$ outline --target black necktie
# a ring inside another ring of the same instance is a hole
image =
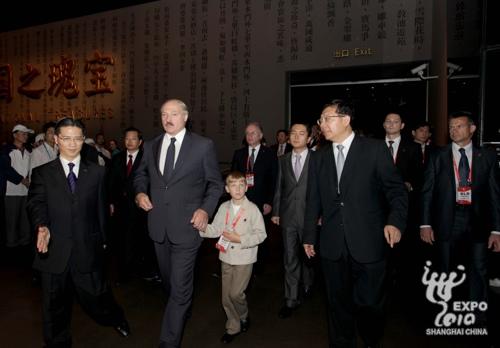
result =
[[[175,152],[175,143],[176,139],[172,136],[171,141],[167,151],[163,173],[164,178],[168,181],[170,178],[172,174],[174,168]]]
[[[459,150],[461,157],[459,163],[459,168],[458,168],[460,179],[459,186],[461,187],[468,186],[468,178],[470,170],[468,159],[466,155],[465,150],[464,148],[460,148]]]
[[[69,164],[68,162],[69,172],[67,178],[67,179],[71,192],[74,193],[76,189],[76,185],[77,179],[76,175],[73,171],[75,164],[70,162]]]
[[[393,159],[394,159],[394,148],[393,146],[394,142],[393,140],[389,140],[388,143],[389,143],[389,147],[390,153]]]
[[[249,162],[249,171],[252,172],[253,172],[253,170],[255,159],[255,148],[252,148],[251,157],[250,155]]]

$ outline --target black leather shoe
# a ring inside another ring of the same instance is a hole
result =
[[[118,325],[114,327],[117,332],[123,337],[128,337],[130,334],[130,328],[128,322],[125,320]]]
[[[221,338],[221,342],[227,344],[233,341],[234,339],[239,333],[234,334],[230,334],[226,332]]]
[[[246,320],[241,320],[240,323],[240,327],[242,332],[247,332],[250,326],[250,318],[249,320],[248,316]]]
[[[280,310],[278,314],[279,318],[284,319],[290,317],[295,309],[295,308],[284,305]]]

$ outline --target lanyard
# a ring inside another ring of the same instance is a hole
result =
[[[238,213],[234,219],[231,224],[232,230],[234,230],[241,217],[243,213],[243,209],[241,206],[238,212]],[[229,219],[229,209],[233,209],[229,206],[226,212],[225,225],[226,226],[228,225]]]
[[[460,176],[458,170],[457,164],[456,163],[454,155],[453,157],[453,162],[454,170],[456,178],[457,186],[459,186],[460,180]],[[469,168],[470,167],[467,181],[468,181],[469,184],[472,183],[472,160],[470,164]]]

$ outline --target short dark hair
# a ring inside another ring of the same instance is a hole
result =
[[[238,171],[231,171],[227,176],[225,181],[227,186],[231,180],[239,180],[241,179],[246,180],[245,176],[242,172]]]
[[[130,132],[136,132],[138,135],[139,140],[143,140],[142,134],[140,130],[134,127],[128,127],[123,131],[123,135],[126,136],[127,133]]]
[[[401,123],[405,123],[405,120],[401,111],[402,110],[392,109],[391,109],[387,111],[384,116],[384,122],[385,120],[389,114],[393,114],[398,115],[401,121]]]
[[[53,128],[55,129],[56,125],[56,123],[51,121],[52,122],[48,122],[43,125],[42,129],[43,133],[46,133],[48,129]]]
[[[460,110],[458,111],[452,112],[449,117],[449,120],[458,118],[462,117],[466,117],[467,118],[470,125],[474,125],[475,123],[471,112],[462,110]]]
[[[293,123],[290,127],[290,131],[291,130],[293,126],[297,125],[301,125],[305,126],[307,133],[308,136],[310,136],[312,131],[311,126],[308,124],[299,122],[295,122],[297,123]]]
[[[85,134],[85,126],[83,122],[81,120],[67,117],[62,119],[61,119],[56,123],[55,130],[55,134],[58,135],[60,134],[60,128],[65,127],[76,127],[81,129],[84,136]]]
[[[276,135],[279,135],[281,133],[286,133],[284,134],[288,136],[288,131],[285,129],[280,129],[276,131]]]
[[[324,105],[323,110],[327,108],[328,107],[336,107],[337,114],[341,114],[349,116],[351,118],[351,122],[354,118],[355,112],[353,105],[348,101],[347,101],[340,99],[335,99],[328,103]]]
[[[424,127],[428,127],[430,132],[432,132],[432,127],[430,123],[426,121],[417,121],[413,126],[411,130],[415,131],[419,128]]]

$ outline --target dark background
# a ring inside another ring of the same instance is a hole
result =
[[[84,16],[115,9],[138,5],[156,1],[148,0],[128,0],[108,1],[104,0],[66,1],[37,1],[33,2],[17,1],[8,1],[8,5],[4,2],[0,12],[0,32],[4,32],[48,23],[73,18]]]

